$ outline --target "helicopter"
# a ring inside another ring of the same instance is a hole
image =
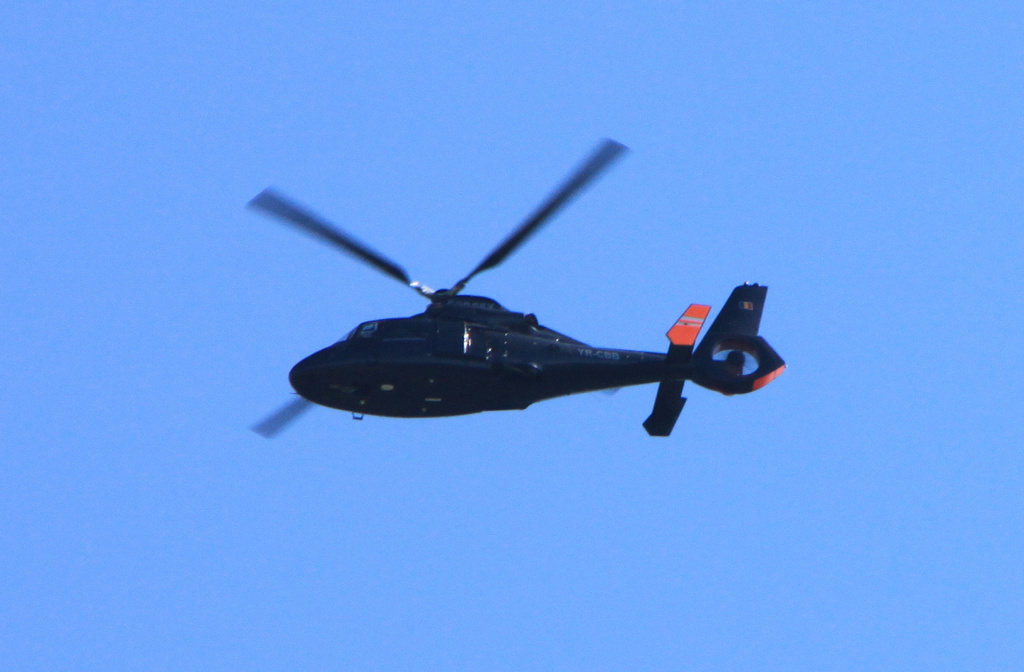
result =
[[[736,287],[698,345],[696,340],[712,307],[692,303],[668,331],[668,353],[594,347],[541,325],[533,314],[510,311],[491,298],[461,294],[469,282],[480,273],[498,266],[627,151],[625,146],[608,138],[523,222],[463,278],[448,289],[434,290],[410,278],[405,269],[379,252],[269,187],[250,200],[248,206],[333,246],[407,286],[430,302],[424,311],[414,316],[364,321],[337,342],[301,360],[290,370],[289,381],[299,396],[251,428],[270,439],[315,405],[351,412],[357,420],[369,415],[409,418],[441,417],[499,410],[521,410],[539,401],[572,394],[658,383],[653,410],[642,425],[650,436],[669,437],[685,404],[682,393],[685,380],[726,395],[745,394],[763,388],[785,370],[785,362],[758,333],[768,287],[750,282]]]

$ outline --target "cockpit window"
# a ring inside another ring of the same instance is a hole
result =
[[[401,319],[376,321],[363,323],[359,325],[344,337],[345,341],[362,338],[378,338],[386,340],[421,339],[427,338],[432,328],[432,323],[420,320],[405,318]]]
[[[377,322],[368,322],[360,325],[348,333],[343,340],[350,340],[354,338],[366,338],[374,336],[376,332],[378,324]]]

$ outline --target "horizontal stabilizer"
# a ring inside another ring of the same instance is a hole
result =
[[[653,411],[643,425],[649,436],[666,437],[670,435],[679,416],[686,402],[686,398],[681,397],[683,386],[683,380],[667,380],[660,382]]]
[[[666,334],[672,345],[681,346],[693,346],[704,322],[710,312],[711,306],[696,304],[691,304],[683,314]]]
[[[667,357],[667,363],[671,366],[688,364],[692,354],[693,348],[703,324],[711,310],[710,306],[692,303],[666,334],[671,344]]]

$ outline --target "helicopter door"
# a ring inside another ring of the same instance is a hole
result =
[[[469,326],[467,330],[466,355],[474,358],[486,360],[494,365],[498,365],[503,360],[505,353],[505,333],[477,327]]]
[[[466,327],[464,321],[442,320],[437,320],[437,326],[435,348],[436,354],[440,356],[461,356],[465,354],[468,341]]]

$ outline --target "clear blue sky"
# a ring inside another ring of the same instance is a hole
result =
[[[577,3],[183,2],[15,3],[0,26],[0,316],[0,668],[12,670],[1012,670],[1024,665],[1024,439],[1021,407],[1024,174],[1024,8],[1018,3],[581,2]],[[640,426],[652,407],[654,386],[554,400],[526,410],[429,421],[364,419],[318,408],[273,442],[246,428],[288,398],[288,368],[366,319],[419,313],[420,298],[356,262],[243,208],[249,197],[273,184],[389,254],[434,288],[455,282],[536,205],[603,136],[629,144],[632,153],[506,264],[475,279],[472,289],[593,345],[664,350],[666,330],[691,301],[720,305],[733,286],[749,279],[771,286],[762,329],[790,369],[761,393],[729,399],[696,387],[671,439],[649,439]]]

